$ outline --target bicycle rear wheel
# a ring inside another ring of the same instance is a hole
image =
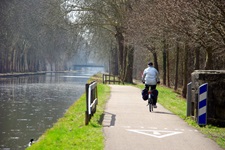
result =
[[[149,111],[152,112],[153,110],[153,100],[150,98],[148,102],[149,104],[148,103],[149,107]]]
[[[148,99],[148,107],[150,112],[153,111],[153,107],[151,101],[151,99]]]

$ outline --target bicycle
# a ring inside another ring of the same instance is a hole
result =
[[[150,91],[152,90],[148,91],[148,102],[147,106],[149,106],[149,111],[152,112],[153,110],[153,98],[151,96],[152,91]]]
[[[149,85],[145,85],[145,89],[143,90],[142,91],[142,97],[144,100],[148,100],[148,102],[147,106],[149,106],[149,111],[151,112],[153,111],[153,107],[156,108],[157,108],[156,104],[158,95],[158,90],[156,89],[156,85],[153,89],[152,86],[150,90],[149,89]],[[160,81],[158,81],[157,84],[160,84]],[[145,83],[144,81],[143,83]]]

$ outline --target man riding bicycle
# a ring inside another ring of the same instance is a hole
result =
[[[148,91],[150,86],[152,91],[157,89],[156,88],[157,82],[159,85],[160,81],[159,78],[159,74],[157,70],[153,67],[153,63],[151,61],[150,63],[149,61],[148,66],[144,71],[142,77],[142,81],[145,85],[145,87]],[[156,101],[154,101],[154,108],[157,108],[156,103]]]

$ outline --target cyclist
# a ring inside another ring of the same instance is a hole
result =
[[[156,86],[158,82],[159,85],[160,81],[159,78],[159,74],[157,70],[157,68],[156,70],[153,66],[153,64],[154,63],[150,62],[149,61],[148,66],[144,71],[142,77],[142,81],[145,85],[145,87],[148,91],[150,86],[151,88],[151,90],[156,90]],[[153,107],[156,108],[157,108],[156,101],[154,101]]]

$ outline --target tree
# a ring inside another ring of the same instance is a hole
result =
[[[2,54],[0,60],[0,72],[13,72],[42,71],[46,70],[49,63],[57,70],[62,70],[67,68],[67,63],[69,63],[77,51],[79,43],[80,35],[78,35],[80,30],[74,27],[72,28],[65,19],[65,15],[61,9],[61,0],[53,1],[54,0],[46,1],[42,0],[36,1],[35,0],[29,1],[20,0],[22,1],[11,0],[13,1],[2,1],[0,4],[1,9],[0,12],[1,16],[0,18],[1,22],[0,29],[0,53]]]
[[[167,85],[174,81],[176,90],[179,86],[183,88],[183,95],[185,96],[186,83],[190,80],[190,75],[194,68],[199,69],[207,69],[224,68],[224,29],[224,3],[221,1],[208,0],[203,2],[198,0],[191,1],[185,0],[175,0],[155,1],[139,0],[132,8],[133,10],[129,17],[128,35],[130,39],[129,40],[138,45],[144,47],[148,44],[148,47],[154,47],[159,57],[160,62],[159,66],[163,66],[163,69],[159,68],[159,70],[164,70],[163,73],[164,84],[166,84],[166,72],[167,74]],[[175,58],[177,67],[170,68],[169,65]],[[199,63],[200,61],[205,59],[205,63]],[[179,39],[179,46],[177,46],[177,40],[174,39]],[[178,66],[178,62],[185,64]],[[218,66],[214,61],[220,62]],[[185,75],[179,75],[180,79],[178,78],[178,74],[184,74]],[[163,53],[159,53],[161,49]],[[206,64],[204,68],[203,64]],[[177,80],[171,80],[175,78]]]
[[[130,1],[128,0],[117,0],[113,1],[109,0],[97,1],[74,1],[72,2],[68,0],[65,0],[64,3],[65,12],[69,14],[73,13],[76,17],[73,20],[73,24],[83,26],[86,30],[90,28],[93,28],[93,26],[96,26],[108,31],[112,35],[114,35],[117,42],[118,48],[119,75],[122,80],[122,81],[126,81],[126,79],[129,75],[133,76],[131,75],[133,74],[127,74],[128,64],[132,64],[132,57],[127,57],[132,55],[133,49],[127,47],[131,47],[129,45],[129,41],[126,40],[126,28],[125,24],[126,16],[127,12],[130,11]],[[128,68],[132,69],[132,65]]]

